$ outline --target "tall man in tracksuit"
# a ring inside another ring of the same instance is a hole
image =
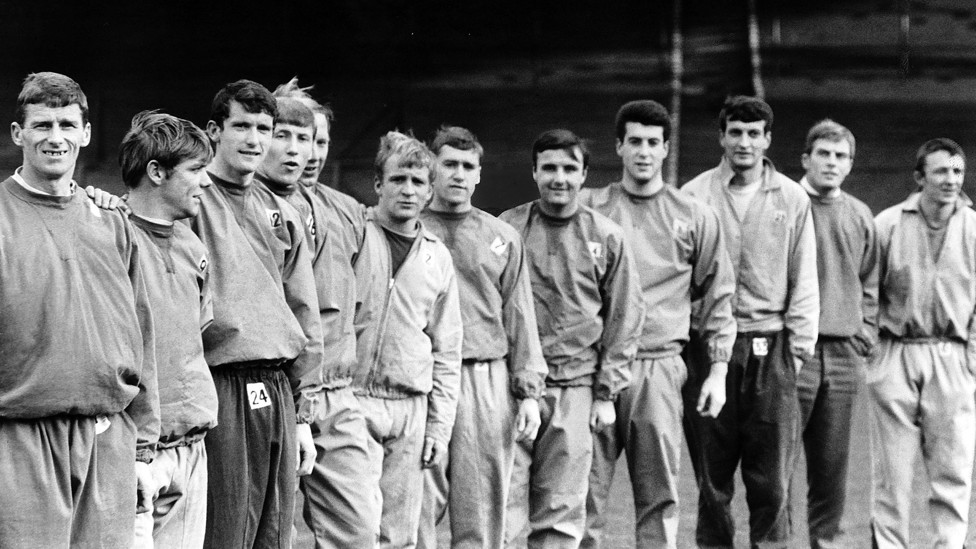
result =
[[[682,443],[682,388],[689,374],[680,354],[688,341],[692,300],[699,301],[700,324],[710,366],[696,403],[696,414],[716,418],[725,403],[725,378],[736,330],[731,305],[735,281],[717,216],[711,207],[665,183],[660,172],[668,152],[671,125],[668,111],[656,101],[644,100],[624,104],[616,115],[617,153],[622,162],[622,180],[599,189],[583,190],[581,202],[619,223],[634,252],[647,312],[630,383],[618,399],[616,427],[596,433],[587,505],[587,528],[583,547],[601,547],[606,521],[605,511],[616,462],[622,450],[626,452],[635,504],[637,547],[676,548],[678,522],[678,477]]]
[[[699,508],[696,538],[700,547],[733,547],[734,527],[730,506],[734,488],[734,475],[740,461],[750,514],[750,540],[754,546],[787,547],[791,536],[787,492],[796,447],[798,406],[795,380],[801,366],[812,357],[818,332],[819,309],[815,240],[809,197],[797,183],[778,173],[764,154],[772,140],[773,110],[759,98],[740,96],[728,98],[719,115],[719,141],[725,152],[719,166],[705,172],[688,182],[682,190],[706,202],[716,210],[738,282],[732,304],[738,331],[726,375],[726,405],[716,419],[690,414],[692,459],[699,484]],[[693,395],[707,368],[700,349],[692,349]],[[701,316],[692,325],[701,331]]]
[[[855,398],[864,370],[864,359],[871,351],[877,339],[877,257],[875,231],[871,211],[865,204],[842,190],[841,186],[851,169],[855,151],[855,138],[848,129],[828,119],[817,123],[809,130],[802,159],[806,174],[799,182],[810,197],[816,237],[820,308],[819,333],[813,359],[801,369],[797,382],[800,411],[800,425],[807,465],[809,539],[812,549],[845,547],[841,525],[845,505],[851,427]]]
[[[909,521],[915,459],[920,448],[929,480],[928,508],[936,538],[932,546],[957,548],[966,546],[976,432],[974,401],[976,361],[976,213],[970,207],[971,201],[961,193],[965,170],[965,154],[956,142],[941,137],[924,143],[917,152],[914,178],[920,190],[901,203],[883,211],[875,218],[879,256],[879,346],[866,370],[871,412],[872,493],[871,526],[873,546],[883,549],[909,547]]]
[[[378,490],[381,496],[380,546],[384,548],[415,547],[417,540],[424,485],[423,468],[433,467],[446,458],[457,406],[461,367],[462,321],[459,305],[457,281],[451,255],[443,243],[420,222],[419,215],[429,200],[433,156],[422,142],[397,132],[389,132],[382,138],[375,162],[378,204],[369,214],[364,251],[369,261],[357,263],[356,270],[361,302],[356,314],[357,356],[362,368],[357,372],[356,388],[370,432],[368,461],[363,464],[365,490]]]
[[[294,208],[280,197],[254,189],[253,176],[267,154],[278,110],[269,90],[252,81],[242,80],[226,85],[214,98],[206,132],[215,145],[215,155],[207,170],[213,183],[203,194],[200,212],[190,225],[210,251],[215,320],[204,333],[205,356],[211,368],[219,397],[218,425],[206,437],[209,475],[206,547],[289,547],[296,488],[296,462],[300,475],[309,472],[316,454],[308,424],[314,417],[321,395],[322,339],[314,278],[304,222]]]
[[[206,520],[207,490],[207,456],[203,437],[217,422],[217,395],[210,371],[205,360],[201,332],[213,319],[208,253],[203,244],[181,220],[197,215],[203,190],[210,182],[205,170],[212,157],[211,146],[205,133],[191,122],[162,113],[142,112],[135,116],[120,146],[122,178],[128,190],[129,219],[136,228],[135,237],[143,253],[143,271],[154,318],[161,419],[161,428],[155,459],[150,465],[155,487],[151,509],[136,516],[136,548],[199,548],[203,546]]]
[[[516,441],[534,439],[540,423],[537,399],[542,395],[547,370],[539,341],[527,261],[520,236],[510,225],[473,206],[470,199],[480,181],[482,147],[473,133],[462,127],[441,127],[431,145],[436,164],[432,202],[420,217],[428,229],[444,241],[451,253],[458,277],[463,329],[461,381],[457,416],[446,461],[426,471],[419,545],[436,548],[436,524],[449,512],[453,548],[497,548],[503,544],[506,501],[514,464]]]
[[[156,387],[153,325],[142,270],[143,253],[131,224],[118,212],[99,210],[72,179],[80,149],[88,145],[91,134],[86,96],[75,81],[61,74],[44,72],[28,75],[19,94],[10,137],[22,151],[22,165],[0,185],[0,427],[0,546],[6,549],[130,547],[132,543],[135,512],[150,508],[152,489],[151,463],[159,433],[159,402]]]
[[[293,80],[275,90],[278,112],[269,152],[255,176],[263,188],[285,199],[299,212],[306,225],[306,239],[311,245],[311,256],[323,330],[324,363],[322,373],[323,392],[312,428],[316,446],[316,464],[311,474],[301,477],[300,484],[305,495],[304,516],[318,547],[369,547],[376,543],[379,516],[370,514],[372,497],[362,484],[361,466],[367,458],[368,432],[358,399],[354,393],[351,384],[356,363],[354,359],[355,342],[352,319],[355,295],[345,296],[335,294],[348,288],[341,277],[353,276],[350,262],[333,253],[329,241],[338,237],[333,230],[333,214],[311,187],[300,182],[308,164],[315,155],[315,143],[318,139],[314,113],[305,101],[286,94],[299,89]],[[344,319],[348,319],[348,331],[352,336],[351,342],[344,338]],[[341,311],[337,304],[345,301],[351,302]]]
[[[509,502],[506,536],[511,545],[528,530],[528,547],[578,547],[585,527],[587,485],[593,450],[592,433],[612,427],[615,420],[614,401],[630,381],[630,363],[634,358],[645,315],[636,267],[622,229],[604,216],[580,204],[578,194],[587,174],[588,150],[581,139],[568,130],[550,130],[540,135],[532,146],[533,174],[541,198],[507,211],[500,216],[521,234],[527,255],[541,343],[548,367],[547,388],[540,404],[542,424],[536,441],[524,441],[519,447]]]

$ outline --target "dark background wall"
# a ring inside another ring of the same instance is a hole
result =
[[[619,162],[613,151],[612,117],[622,101],[647,97],[669,104],[672,2],[512,1],[296,1],[278,5],[266,2],[49,3],[0,1],[0,22],[6,50],[0,58],[0,112],[11,113],[22,78],[31,71],[55,70],[76,78],[90,96],[94,141],[83,154],[78,180],[118,191],[116,149],[133,113],[155,107],[205,124],[212,96],[223,83],[246,77],[273,87],[296,75],[336,110],[328,182],[371,203],[371,161],[378,136],[391,128],[410,129],[427,140],[441,123],[464,124],[479,135],[487,150],[477,205],[498,211],[534,197],[528,150],[537,133],[556,126],[568,127],[591,141],[593,157],[589,184],[601,185],[619,176]],[[858,155],[848,187],[877,210],[902,198],[912,187],[909,172],[916,146],[932,136],[954,137],[973,154],[976,135],[976,8],[965,0],[827,1],[813,3],[757,1],[765,88],[776,114],[770,158],[787,174],[799,178],[803,136],[811,124],[827,115],[851,127],[858,139]],[[725,94],[751,92],[746,1],[686,0],[683,7],[686,77],[681,129],[679,183],[716,164],[719,156],[715,116]],[[0,171],[9,172],[20,163],[20,152],[5,138],[0,146]]]

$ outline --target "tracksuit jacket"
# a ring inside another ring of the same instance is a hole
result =
[[[161,420],[159,448],[187,445],[202,438],[217,422],[217,394],[210,371],[205,359],[201,332],[213,321],[213,305],[209,282],[209,260],[206,248],[184,223],[160,224],[132,214],[129,218],[135,228],[134,233],[143,255],[143,272],[152,309],[155,329],[155,348]]]
[[[764,167],[761,184],[743,219],[739,219],[731,202],[728,187],[734,173],[724,156],[718,167],[704,172],[684,185],[681,190],[702,200],[714,208],[719,217],[737,281],[733,307],[739,333],[758,332],[773,332],[786,328],[790,336],[790,349],[795,357],[812,358],[818,335],[819,299],[816,259],[816,244],[809,197],[798,183],[777,172],[770,160],[763,158]]]
[[[528,257],[541,344],[549,369],[547,384],[568,386],[593,386],[595,399],[611,400],[630,383],[630,363],[635,356],[644,318],[644,308],[637,271],[621,228],[604,216],[583,205],[569,219],[554,219],[542,214],[537,200],[503,212],[500,218],[514,227],[521,234]]]
[[[211,368],[245,364],[258,367],[281,368],[289,379],[296,401],[300,421],[310,421],[318,399],[317,392],[321,389],[322,343],[319,310],[304,223],[292,206],[279,197],[255,188],[254,184],[244,187],[223,180],[211,173],[212,185],[204,190],[199,214],[191,221],[191,228],[211,251],[214,321],[203,334],[206,360]]]
[[[428,395],[426,436],[434,438],[446,445],[450,442],[459,392],[462,340],[462,324],[455,271],[450,253],[440,240],[420,224],[419,232],[403,263],[395,273],[392,269],[390,249],[383,229],[370,211],[367,218],[365,241],[362,252],[368,258],[357,263],[356,274],[362,301],[356,313],[357,355],[361,368],[354,381],[358,394],[391,399]]]
[[[68,196],[51,196],[28,190],[13,177],[0,184],[0,419],[37,419],[63,415],[98,416],[127,411],[137,427],[137,460],[151,462],[159,434],[159,402],[157,389],[153,323],[143,275],[141,251],[130,223],[118,212],[99,210],[81,189]]]
[[[517,399],[536,398],[542,395],[547,369],[539,341],[528,265],[520,236],[510,225],[479,209],[475,208],[461,214],[425,210],[420,217],[430,231],[440,236],[451,251],[457,273],[463,323],[463,339],[462,356],[464,360],[487,361],[507,358],[512,393]],[[456,230],[447,230],[450,224],[457,224]]]

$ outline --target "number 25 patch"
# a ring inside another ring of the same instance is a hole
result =
[[[247,397],[249,405],[252,410],[267,407],[271,405],[271,401],[265,386],[263,382],[258,382],[256,383],[249,383],[246,385]]]

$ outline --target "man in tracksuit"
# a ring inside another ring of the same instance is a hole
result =
[[[689,413],[692,455],[700,490],[696,540],[700,547],[733,547],[734,523],[730,507],[734,486],[734,475],[740,461],[750,514],[750,540],[754,546],[787,547],[791,536],[787,492],[796,447],[798,411],[796,377],[802,364],[813,356],[819,316],[815,238],[808,196],[797,183],[778,173],[764,154],[771,142],[772,110],[763,100],[738,95],[727,99],[719,115],[719,141],[725,152],[719,166],[705,172],[688,182],[682,190],[706,202],[716,210],[737,279],[733,308],[738,331],[726,375],[726,405],[716,419]],[[693,376],[689,393],[694,395],[708,367],[701,349],[691,349]],[[702,318],[700,314],[693,323],[700,335]]]
[[[190,225],[210,251],[215,320],[204,333],[205,356],[212,371],[219,398],[218,426],[206,436],[209,472],[206,547],[289,547],[296,486],[296,462],[299,474],[306,474],[314,463],[315,451],[308,423],[313,420],[321,394],[322,339],[314,278],[304,222],[294,208],[278,196],[254,189],[253,176],[267,153],[277,112],[276,102],[267,89],[252,81],[242,80],[227,85],[214,97],[207,133],[215,145],[215,156],[207,169],[213,184],[204,191],[200,212]]]
[[[630,381],[630,364],[636,352],[644,315],[637,270],[622,229],[604,216],[579,204],[578,194],[587,174],[588,152],[582,140],[568,130],[550,130],[540,135],[532,146],[533,174],[541,199],[510,209],[499,216],[521,234],[527,255],[541,343],[548,368],[546,391],[540,403],[542,424],[536,441],[525,441],[519,446],[508,507],[507,543],[515,544],[528,528],[528,547],[578,547],[584,531],[587,487],[593,448],[592,434],[613,426],[615,419],[614,401]]]
[[[275,91],[278,113],[268,154],[255,176],[261,187],[290,202],[306,223],[306,239],[309,244],[323,330],[324,361],[321,381],[324,388],[312,428],[316,443],[316,465],[311,473],[300,480],[306,500],[304,513],[318,547],[371,547],[377,540],[379,516],[370,513],[374,496],[362,484],[361,466],[367,460],[368,432],[359,402],[351,386],[356,361],[345,354],[349,341],[343,338],[342,313],[348,316],[349,332],[352,332],[352,310],[338,310],[336,304],[346,300],[354,302],[355,296],[337,296],[335,292],[347,289],[341,277],[351,273],[351,265],[330,250],[330,240],[339,236],[331,231],[328,208],[314,191],[299,180],[313,155],[317,132],[313,111],[297,97],[280,96],[294,88],[280,87]]]
[[[958,143],[941,137],[924,143],[917,152],[914,178],[920,189],[905,201],[880,213],[875,219],[878,240],[880,344],[868,366],[866,378],[871,402],[872,505],[871,510],[872,545],[883,549],[908,547],[914,466],[919,447],[929,478],[928,510],[936,537],[932,546],[957,548],[966,546],[976,434],[976,411],[974,407],[976,360],[976,214],[961,191],[965,172],[965,155]]]
[[[205,170],[212,156],[210,144],[205,133],[191,122],[161,113],[143,112],[136,115],[120,146],[120,162],[123,180],[128,190],[129,219],[136,228],[135,237],[143,253],[143,270],[156,328],[155,349],[160,400],[161,428],[155,459],[150,465],[155,487],[151,509],[136,516],[136,548],[201,548],[204,540],[207,498],[207,457],[204,438],[217,421],[217,393],[205,359],[201,332],[213,320],[208,254],[203,244],[181,220],[197,215],[203,189],[211,184]]]
[[[474,134],[461,127],[441,127],[431,145],[436,164],[432,202],[420,217],[428,229],[444,241],[451,253],[457,273],[464,332],[460,392],[457,415],[446,461],[426,470],[419,546],[437,547],[436,524],[449,512],[452,548],[497,548],[503,544],[506,501],[514,464],[516,441],[534,439],[540,423],[537,399],[542,395],[547,370],[539,342],[528,267],[520,236],[510,225],[473,206],[470,199],[480,180],[482,148]]]
[[[668,111],[658,103],[648,100],[626,103],[616,115],[617,151],[623,165],[621,182],[583,192],[581,202],[619,223],[635,255],[647,312],[635,362],[632,367],[632,383],[618,398],[616,427],[596,434],[587,505],[587,528],[583,547],[601,547],[606,521],[605,510],[619,452],[626,451],[635,504],[637,547],[677,547],[679,465],[681,460],[683,403],[681,390],[689,374],[680,353],[688,341],[692,300],[699,300],[700,325],[710,367],[697,399],[695,412],[714,419],[725,403],[725,378],[736,330],[730,302],[736,285],[717,216],[711,207],[665,183],[660,172],[668,152],[671,125]]]
[[[369,429],[368,460],[363,464],[365,489],[381,492],[380,547],[387,548],[415,547],[423,499],[424,467],[433,467],[446,457],[456,412],[461,367],[462,325],[455,272],[450,253],[441,241],[424,227],[418,218],[430,195],[430,176],[434,159],[424,144],[399,132],[389,132],[382,138],[375,162],[378,204],[370,213],[363,252],[369,261],[357,263],[356,274],[362,302],[356,314],[357,354],[361,367],[354,382]]]
[[[807,466],[809,541],[813,549],[846,547],[841,526],[845,505],[850,437],[855,398],[864,370],[864,357],[870,353],[877,339],[878,290],[876,240],[872,214],[868,206],[839,188],[851,170],[855,149],[854,137],[848,129],[830,120],[823,120],[809,129],[802,161],[806,174],[799,182],[810,197],[816,238],[820,307],[819,335],[812,361],[801,369],[797,382],[801,428]]]
[[[132,227],[120,212],[99,210],[72,179],[80,150],[90,142],[87,98],[75,80],[61,74],[44,72],[28,75],[18,96],[15,121],[11,125],[11,140],[22,149],[23,164],[0,185],[0,419],[0,547],[6,549],[131,547],[135,512],[150,508],[153,488],[150,468],[159,434],[159,401],[156,386],[153,324],[142,271],[143,252]]]

